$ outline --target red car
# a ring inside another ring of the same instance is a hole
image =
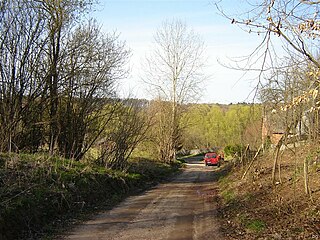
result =
[[[221,163],[221,156],[219,155],[215,152],[210,152],[212,153],[207,153],[205,154],[204,161],[206,166],[211,165],[215,165],[219,167]]]

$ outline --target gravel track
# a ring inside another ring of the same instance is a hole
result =
[[[169,183],[160,184],[150,190],[145,192],[140,195],[130,197],[113,209],[109,211],[103,212],[93,218],[89,221],[77,226],[68,233],[63,239],[89,240],[147,240],[168,239],[172,240],[193,239],[223,239],[222,235],[219,231],[218,221],[216,219],[217,179],[216,167],[205,167],[198,157],[194,157],[187,160],[188,163],[186,169]]]

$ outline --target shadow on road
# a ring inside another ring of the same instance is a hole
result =
[[[224,239],[219,228],[220,226],[217,220],[217,202],[219,189],[217,182],[221,177],[227,175],[232,166],[232,163],[226,163],[219,167],[206,167],[203,162],[203,156],[196,156],[184,159],[187,165],[181,173],[168,182],[160,184],[138,195],[130,197],[111,210],[103,212],[95,216],[90,220],[74,228],[64,239],[74,239],[100,240],[104,239],[113,240],[129,240],[134,239],[147,240],[152,239],[157,240],[166,239],[171,240],[192,239],[196,240],[209,239]]]

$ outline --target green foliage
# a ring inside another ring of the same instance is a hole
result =
[[[235,194],[233,190],[229,189],[230,190],[226,190],[221,193],[222,199],[223,197],[224,202],[229,203],[235,200],[236,195]]]
[[[235,194],[234,190],[229,188],[230,182],[231,181],[229,177],[227,176],[225,176],[219,179],[219,183],[220,189],[223,189],[222,193],[221,191],[221,196],[224,202],[226,203],[230,203],[234,201],[236,197],[236,192]]]
[[[201,148],[207,148],[217,146],[236,145],[244,145],[249,144],[255,146],[260,145],[261,117],[261,109],[260,105],[250,105],[242,104],[225,106],[227,105],[217,105],[200,104],[194,105],[187,106],[187,108],[181,119],[181,125],[184,130],[183,133],[184,147],[188,149]]]
[[[242,151],[244,151],[244,148],[246,147],[236,144],[238,145],[229,145],[225,146],[224,151],[225,155],[232,156],[234,156],[236,153],[239,157]]]
[[[265,149],[269,149],[271,146],[271,142],[272,144],[270,136],[267,136],[264,143],[264,147]]]
[[[250,220],[246,223],[246,227],[247,229],[255,232],[259,232],[263,231],[266,227],[266,225],[262,220],[258,220],[254,219],[256,220]]]
[[[106,106],[105,111],[107,112],[110,107],[112,110],[112,117],[107,121],[109,121],[104,127],[99,138],[100,146],[97,146],[95,150],[95,158],[101,166],[106,166],[113,169],[122,170],[126,169],[128,165],[128,160],[133,151],[142,140],[146,137],[146,133],[149,128],[149,125],[147,117],[140,107],[134,105],[129,100],[118,103],[116,110],[113,106]],[[100,121],[98,124],[102,124]]]

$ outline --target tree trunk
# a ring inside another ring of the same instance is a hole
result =
[[[281,147],[287,138],[289,134],[290,130],[292,126],[296,126],[297,122],[298,121],[296,121],[287,126],[287,127],[284,133],[280,139],[276,146],[275,156],[273,165],[272,176],[272,183],[275,184],[275,176],[277,165],[280,173],[281,167],[282,166],[278,165],[278,161],[280,150]],[[281,177],[279,172],[279,178]]]
[[[244,173],[241,179],[244,179],[249,170],[253,164],[254,161],[258,156],[260,152],[263,148],[263,143],[259,148],[255,155],[250,163],[248,167]]]
[[[308,195],[310,194],[309,185],[308,167],[308,158],[305,158],[304,163],[304,180],[305,194]]]
[[[272,175],[272,183],[275,184],[275,177],[276,169],[278,162],[279,155],[280,149],[282,145],[282,137],[276,147],[275,156],[273,164]]]
[[[247,145],[244,152],[243,153],[242,155],[241,153],[240,163],[242,166],[243,168],[244,166],[244,162],[246,155],[247,157],[247,153],[249,149],[249,145],[250,146],[248,143]]]

